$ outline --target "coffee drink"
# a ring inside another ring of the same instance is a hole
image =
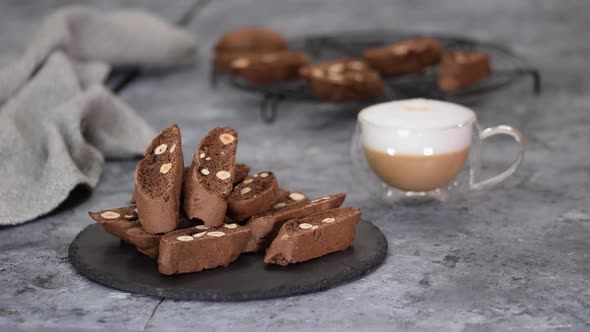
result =
[[[476,118],[474,112],[462,106],[441,101],[418,99],[412,99],[379,104],[365,109],[358,115],[361,128],[361,141],[368,164],[376,175],[383,181],[391,186],[404,191],[417,192],[426,192],[445,186],[452,182],[462,170],[468,158],[472,139],[472,128]]]
[[[385,153],[373,150],[370,148],[365,147],[365,151],[367,159],[371,167],[380,178],[385,182],[399,189],[407,191],[427,191],[435,189],[445,185],[452,181],[462,169],[469,153],[468,148],[454,152],[433,155],[429,156],[417,155],[397,155],[391,156]]]
[[[421,99],[411,99],[383,103],[370,106],[359,112],[357,126],[352,139],[351,154],[355,178],[359,180],[358,184],[368,189],[369,193],[383,202],[415,205],[435,201],[446,202],[456,193],[464,194],[473,191],[493,188],[507,179],[517,170],[523,159],[525,150],[525,141],[518,130],[507,125],[502,125],[481,129],[472,110],[457,104],[441,101]],[[482,145],[487,139],[498,135],[509,136],[519,145],[518,154],[509,167],[493,176],[482,178],[480,173],[481,157],[480,153]]]

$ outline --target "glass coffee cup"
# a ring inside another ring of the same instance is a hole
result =
[[[453,192],[485,189],[493,187],[510,177],[523,161],[525,144],[521,134],[516,129],[502,125],[481,130],[474,112],[469,108],[453,103],[435,100],[421,99],[409,99],[378,104],[365,108],[359,113],[357,126],[353,138],[351,150],[354,171],[357,178],[373,194],[386,201],[396,201],[417,202],[434,200],[447,201]],[[478,179],[481,156],[480,145],[485,139],[497,135],[509,135],[520,145],[516,159],[509,168],[497,175],[483,180]]]

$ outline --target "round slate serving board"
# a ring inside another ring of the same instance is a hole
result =
[[[339,285],[359,278],[377,267],[385,258],[387,250],[387,241],[379,229],[368,221],[363,221],[358,224],[355,242],[352,248],[303,263],[296,264],[285,267],[266,265],[263,261],[263,254],[244,254],[227,267],[221,267],[196,273],[167,276],[159,274],[156,261],[137,252],[134,247],[123,243],[117,238],[109,234],[98,224],[90,225],[80,232],[69,247],[69,260],[80,273],[92,280],[106,286],[126,291],[174,299],[224,301],[238,301],[282,297],[315,292]]]

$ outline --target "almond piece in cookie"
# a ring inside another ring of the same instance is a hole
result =
[[[182,149],[178,148],[172,151],[168,148],[175,145],[181,147],[181,134],[178,126],[174,125],[166,129],[153,140],[146,150],[143,159],[138,163],[135,174],[135,192],[134,197],[142,226],[145,231],[153,234],[167,232],[176,229],[179,218],[181,192],[184,168]]]
[[[228,201],[229,214],[233,220],[242,221],[256,214],[270,209],[278,199],[279,189],[278,182],[273,172],[262,172],[253,175],[252,177],[247,177],[242,183],[235,187]]]
[[[318,212],[336,208],[341,206],[346,197],[345,192],[316,199],[310,203],[309,200],[293,201],[290,203],[276,203],[285,205],[274,208],[270,210],[254,216],[247,222],[246,227],[251,230],[251,237],[245,249],[246,252],[256,252],[268,247],[277,234],[282,225],[288,220],[305,217]]]
[[[354,243],[356,224],[360,221],[361,213],[361,209],[352,207],[345,207],[320,212],[301,219],[294,219],[287,222],[282,226],[277,236],[272,242],[266,253],[264,261],[268,264],[276,264],[284,266],[295,263],[306,261],[349,248]],[[332,222],[323,222],[328,219]]]
[[[233,128],[226,127],[212,129],[200,143],[196,151],[184,184],[184,209],[188,217],[201,219],[206,226],[215,227],[223,224],[227,208],[227,201],[232,191],[235,171],[235,158],[238,141],[238,134]],[[208,156],[212,159],[207,160]]]

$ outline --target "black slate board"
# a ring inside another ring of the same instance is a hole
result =
[[[354,247],[310,261],[285,267],[275,266],[267,266],[263,261],[263,254],[244,254],[227,267],[222,267],[191,274],[165,276],[158,273],[157,262],[137,252],[134,247],[124,244],[117,238],[109,234],[98,224],[90,225],[80,232],[69,247],[69,259],[72,264],[81,274],[98,283],[124,291],[174,299],[222,301],[237,301],[283,297],[320,291],[332,287],[360,278],[378,266],[386,256],[387,242],[384,236],[377,227],[365,220],[357,225],[357,231]]]

